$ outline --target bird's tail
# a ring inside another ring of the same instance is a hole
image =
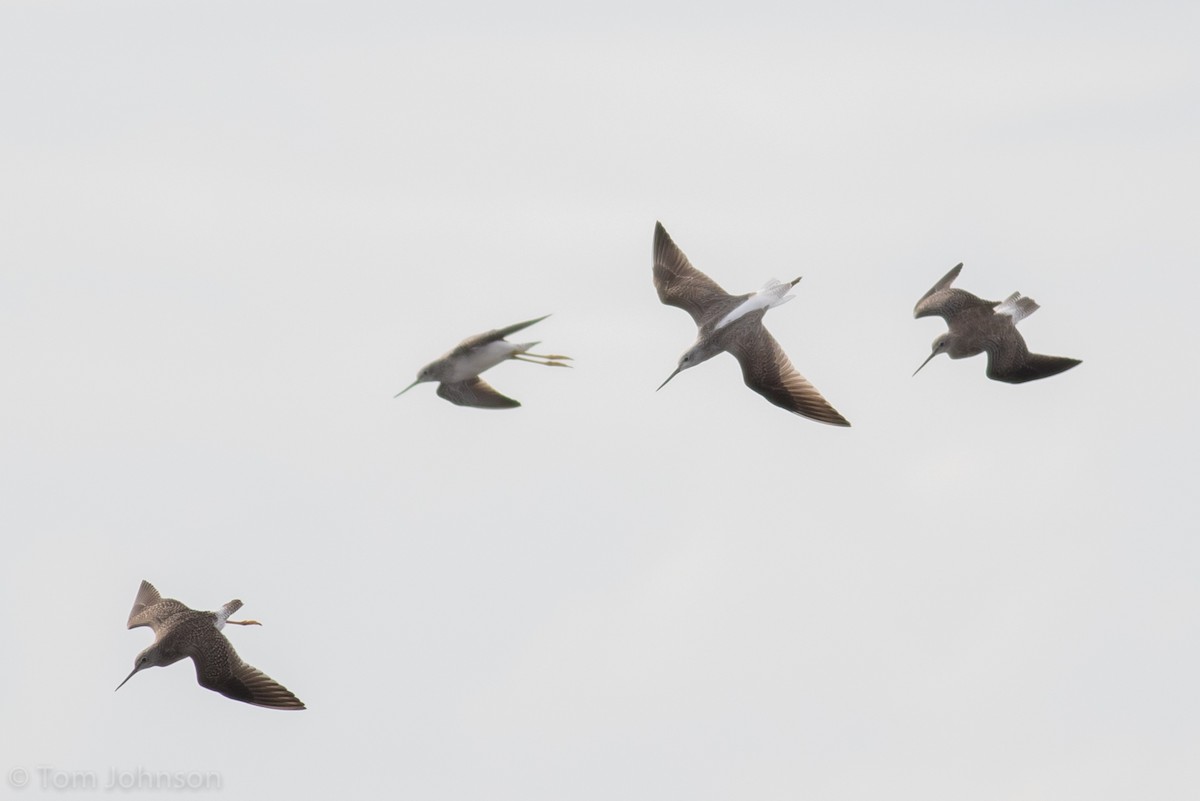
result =
[[[219,630],[223,628],[227,620],[239,609],[243,606],[242,601],[235,599],[225,604],[216,613],[216,628]]]
[[[801,278],[785,283],[772,278],[763,285],[760,289],[723,317],[715,327],[720,328],[750,313],[773,308],[783,304],[795,297],[787,293]]]
[[[1037,310],[1039,306],[1033,299],[1021,296],[1019,292],[1015,292],[995,307],[995,314],[1009,314],[1012,318],[1014,325]]]
[[[782,282],[773,278],[765,283],[756,294],[761,297],[763,304],[766,308],[774,308],[792,300],[795,296],[787,293],[801,280],[799,277],[789,282]]]

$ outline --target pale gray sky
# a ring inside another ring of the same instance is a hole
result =
[[[0,608],[0,782],[26,770],[25,798],[61,796],[45,779],[143,769],[220,776],[219,798],[565,799],[1193,799],[1200,784],[1200,582],[1194,506],[1199,391],[1194,369],[1200,119],[1199,11],[1187,3],[852,4],[472,4],[420,11],[392,2],[8,2],[0,3],[0,370],[6,388],[0,422]],[[723,355],[654,392],[695,334],[690,318],[655,298],[649,250],[658,218],[698,267],[734,293],[803,274],[796,299],[765,319],[796,365],[855,426],[841,430],[793,417],[747,391],[733,359]],[[262,628],[226,630],[242,657],[292,689],[310,708],[294,715],[242,705],[197,687],[190,663],[144,672],[113,693],[151,635],[123,626],[141,578],[197,609],[241,598]],[[1034,350],[1085,360],[1067,374],[1015,388],[986,380],[983,360],[937,360],[911,379],[943,323],[910,319],[913,302],[958,260],[961,287],[995,300],[1020,290],[1043,307],[1020,326]],[[505,363],[487,379],[526,405],[505,413],[453,408],[425,385],[393,401],[421,366],[469,334],[551,312],[528,337],[577,359],[574,372]]]

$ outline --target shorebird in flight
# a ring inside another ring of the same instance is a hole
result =
[[[1031,353],[1017,327],[1017,323],[1040,308],[1036,302],[1015,292],[1003,301],[986,301],[964,290],[950,287],[964,265],[959,263],[931,288],[914,306],[914,317],[942,316],[950,329],[933,340],[931,353],[913,375],[917,373],[937,355],[944,352],[952,359],[967,358],[986,351],[988,358],[987,377],[1009,383],[1022,383],[1055,375],[1082,363],[1077,359]]]
[[[521,406],[519,402],[498,392],[478,375],[508,359],[513,359],[548,366],[571,367],[565,363],[570,357],[559,355],[538,355],[528,351],[540,342],[511,343],[504,338],[545,319],[547,315],[467,338],[446,354],[421,369],[416,380],[394,397],[398,397],[419,383],[438,382],[437,395],[457,405],[493,409],[504,409]]]
[[[747,386],[775,405],[795,414],[832,425],[845,426],[850,425],[793,366],[778,343],[761,323],[766,311],[793,298],[788,292],[801,278],[784,283],[772,279],[760,291],[735,296],[728,293],[706,275],[693,267],[659,222],[656,226],[653,251],[655,288],[662,303],[678,307],[690,314],[698,328],[696,341],[681,357],[676,368],[659,389],[681,372],[726,351],[738,360]]]
[[[129,630],[143,625],[152,628],[156,636],[155,642],[136,657],[134,669],[116,689],[120,689],[133,675],[148,667],[169,665],[188,657],[194,661],[198,682],[201,686],[236,700],[263,707],[292,710],[305,709],[304,705],[295,695],[260,671],[241,660],[221,630],[226,623],[241,625],[262,625],[254,620],[235,621],[228,618],[243,605],[240,600],[229,601],[217,612],[192,610],[175,599],[164,599],[150,583],[143,579],[127,622]]]

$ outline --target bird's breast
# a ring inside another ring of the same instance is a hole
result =
[[[519,346],[503,341],[497,341],[485,344],[453,359],[448,375],[441,380],[448,383],[463,381],[474,377],[509,358],[519,350]]]

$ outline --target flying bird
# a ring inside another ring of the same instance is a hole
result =
[[[192,610],[175,599],[164,599],[150,583],[143,579],[128,619],[127,629],[148,625],[156,635],[154,643],[136,656],[134,669],[116,689],[120,689],[133,675],[148,667],[169,665],[188,657],[193,660],[199,685],[233,699],[262,707],[291,710],[305,709],[305,705],[291,692],[255,668],[242,661],[221,631],[226,623],[241,625],[262,625],[254,620],[235,621],[228,618],[242,606],[241,600],[230,601],[217,612]]]
[[[698,328],[696,341],[680,358],[677,367],[658,389],[681,372],[726,351],[738,360],[747,386],[775,405],[795,414],[832,425],[845,426],[850,425],[793,366],[778,343],[761,323],[766,311],[793,298],[788,292],[801,278],[785,283],[773,279],[756,292],[735,296],[728,293],[707,276],[693,267],[659,222],[656,226],[653,251],[655,288],[662,303],[680,308],[690,314]]]
[[[1055,375],[1082,363],[1077,359],[1031,353],[1017,327],[1017,323],[1040,308],[1036,302],[1015,292],[1003,301],[986,301],[962,289],[950,288],[964,265],[959,263],[931,288],[914,306],[914,317],[942,316],[950,329],[933,340],[931,353],[913,375],[917,373],[937,355],[944,352],[952,359],[967,358],[986,351],[988,358],[987,376],[994,380],[1017,384]]]
[[[422,368],[415,381],[393,397],[398,397],[421,382],[440,382],[436,394],[456,405],[492,409],[504,409],[521,406],[519,402],[498,392],[478,375],[509,358],[547,366],[571,367],[564,361],[571,361],[570,357],[559,355],[536,355],[528,351],[540,342],[511,343],[504,338],[545,319],[547,315],[467,338],[446,354]]]

